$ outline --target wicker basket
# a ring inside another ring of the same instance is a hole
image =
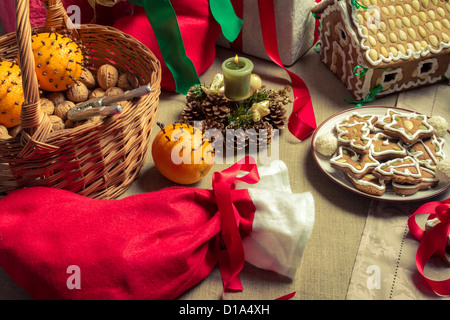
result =
[[[12,139],[0,140],[0,192],[4,194],[12,190],[25,187],[42,186],[65,189],[86,196],[99,199],[112,199],[122,194],[138,176],[145,161],[150,143],[151,131],[155,121],[160,92],[161,72],[160,63],[150,50],[135,39],[113,28],[90,24],[82,26],[74,31],[85,46],[85,56],[88,68],[97,69],[103,64],[110,63],[122,72],[130,71],[136,75],[142,85],[150,84],[152,88],[151,93],[138,99],[133,100],[124,105],[122,113],[93,124],[87,124],[68,129],[53,131],[49,118],[40,108],[39,90],[31,47],[31,31],[28,0],[16,0],[16,33],[11,33],[0,37],[0,59],[11,61],[19,56],[21,67],[25,102],[22,107],[20,133]],[[37,28],[38,32],[49,30],[53,27],[57,30],[65,27],[68,16],[60,0],[44,0],[44,4],[47,10],[47,19],[45,27]]]

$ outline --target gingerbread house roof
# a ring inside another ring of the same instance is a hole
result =
[[[450,0],[336,0],[325,0],[313,7],[313,11],[324,14],[333,6],[338,6],[341,10],[342,19],[353,36],[365,54],[366,60],[375,66],[379,64],[425,57],[433,54],[437,54],[450,47]]]

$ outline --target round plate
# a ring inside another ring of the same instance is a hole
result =
[[[375,115],[379,117],[384,116],[388,109],[393,109],[408,112],[416,112],[411,110],[392,107],[371,107],[363,107],[348,109],[338,113],[325,120],[315,131],[312,137],[311,146],[313,157],[321,170],[331,179],[345,188],[363,196],[378,200],[399,202],[404,201],[411,201],[422,200],[439,195],[447,190],[450,186],[450,184],[441,182],[436,187],[426,190],[421,190],[412,195],[406,196],[399,195],[394,192],[389,185],[383,195],[379,196],[368,194],[357,189],[347,178],[343,172],[332,167],[329,161],[331,157],[326,157],[315,150],[315,142],[317,137],[330,132],[335,133],[335,125],[350,115],[355,111],[362,116],[369,115]],[[448,158],[450,154],[450,134],[447,132],[443,138],[447,141],[444,145],[444,151]]]

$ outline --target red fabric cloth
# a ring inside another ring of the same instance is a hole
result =
[[[189,1],[181,0],[172,0],[171,3],[177,15],[178,22],[186,53],[193,63],[198,75],[203,74],[213,63],[215,56],[215,47],[217,39],[221,33],[221,29],[219,25],[215,20],[209,8],[209,0],[203,0]],[[155,55],[161,63],[162,70],[161,89],[168,91],[175,91],[175,85],[173,77],[170,71],[164,63],[156,38],[146,15],[143,7],[135,6],[134,14],[130,17],[125,17],[118,20],[113,26],[121,31],[134,37],[149,48]]]
[[[217,206],[213,190],[174,187],[117,200],[96,200],[81,196],[65,190],[41,187],[34,187],[14,191],[0,200],[0,265],[19,286],[23,287],[34,299],[173,299],[205,278],[217,264],[220,247],[221,218]],[[242,237],[250,233],[255,209],[246,190],[231,190],[232,200],[239,213],[239,229]],[[67,271],[72,265],[79,268],[80,289],[69,289],[67,282],[72,273]]]
[[[15,31],[15,5],[13,0],[2,0],[1,3],[0,17],[1,21],[4,26],[7,33]],[[45,25],[47,13],[42,0],[29,0],[30,6],[30,23],[32,27],[40,27]],[[91,22],[94,17],[94,11],[93,9],[87,0],[62,0],[65,9],[74,4],[80,8],[80,14],[81,24],[91,23]],[[120,2],[112,8],[108,8],[99,6],[99,10],[109,14],[108,21],[112,22],[121,17],[131,15],[133,10],[133,6],[127,2]],[[104,18],[103,21],[97,21],[98,25],[106,21]],[[69,12],[69,17],[71,16],[72,12]],[[98,15],[102,15],[101,11]]]

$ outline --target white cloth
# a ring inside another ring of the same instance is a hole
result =
[[[257,168],[261,179],[257,184],[251,185],[241,182],[236,183],[236,188],[246,188],[256,208],[251,234],[243,240],[245,256],[246,261],[259,268],[272,271],[290,278],[294,278],[296,271],[300,265],[303,253],[311,234],[314,222],[314,201],[311,192],[299,193],[292,193],[289,181],[288,171],[284,161],[276,160],[267,165]]]

